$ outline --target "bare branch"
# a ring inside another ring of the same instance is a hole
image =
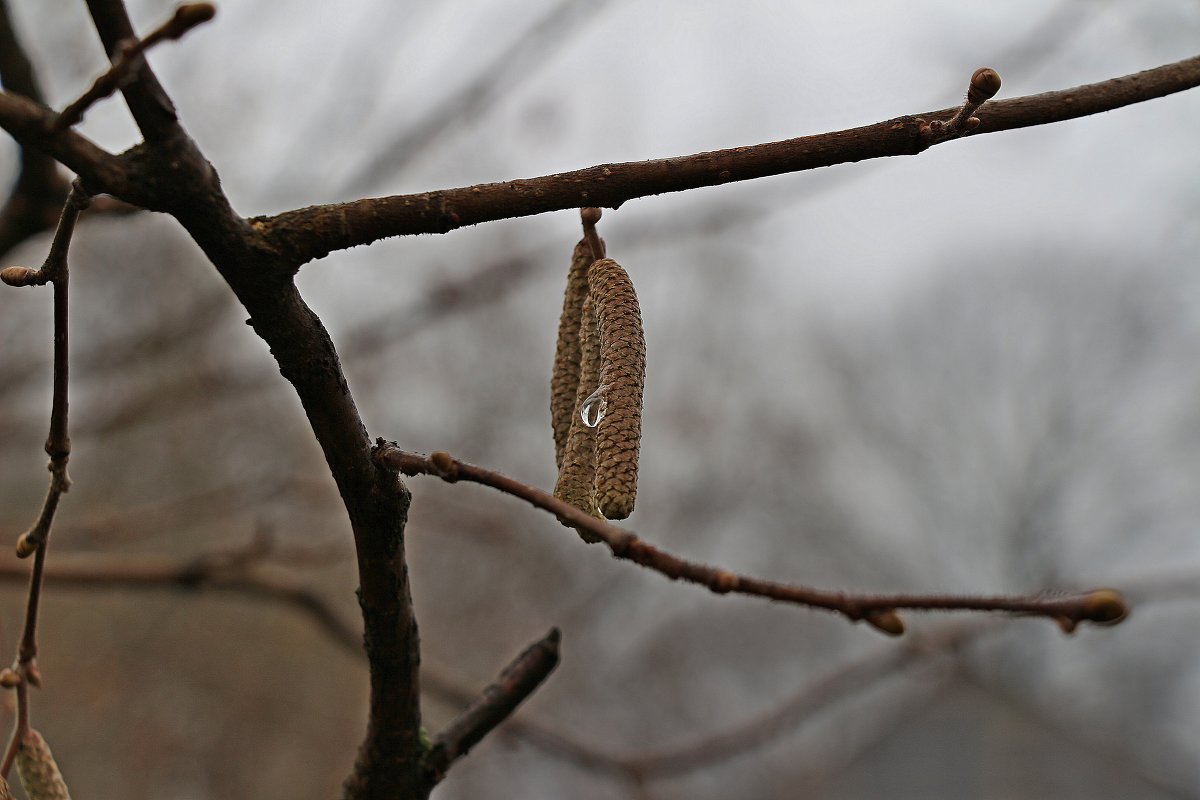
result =
[[[904,631],[896,609],[925,610],[972,610],[1054,618],[1067,633],[1084,621],[1105,625],[1120,622],[1129,612],[1120,592],[1110,589],[1099,589],[1077,594],[979,597],[911,594],[875,595],[835,592],[753,578],[683,559],[652,546],[634,534],[584,512],[550,494],[496,472],[460,461],[439,450],[427,456],[404,451],[379,439],[374,456],[377,463],[411,476],[421,474],[437,476],[448,482],[467,481],[489,486],[556,515],[564,525],[584,529],[608,546],[615,557],[637,563],[669,578],[699,584],[718,594],[737,593],[826,610],[841,614],[852,621],[864,621],[885,633],[896,636]]]
[[[85,180],[85,187],[90,193],[105,192],[124,197],[132,194],[133,186],[129,179],[128,169],[119,157],[107,152],[86,138],[72,131],[50,134],[49,130],[55,117],[54,112],[23,96],[6,91],[0,93],[0,126],[10,133],[23,147],[32,147],[52,157],[75,172]]]
[[[116,57],[107,71],[95,80],[92,86],[80,97],[71,103],[58,115],[52,126],[52,132],[62,131],[80,122],[88,109],[98,101],[111,95],[132,78],[133,74],[143,63],[142,55],[155,45],[168,40],[177,40],[193,28],[210,20],[215,16],[215,7],[208,3],[191,3],[178,6],[173,16],[143,39],[124,40],[117,46]]]
[[[144,59],[140,59],[132,79],[124,83],[120,88],[135,122],[147,142],[163,142],[182,135],[173,103]],[[119,56],[122,43],[137,40],[123,0],[86,0],[95,27],[110,59]]]
[[[937,142],[920,131],[931,120],[950,120],[959,109],[944,109],[890,120],[863,127],[758,145],[657,160],[600,165],[579,170],[523,180],[309,207],[251,221],[277,249],[298,265],[335,251],[394,236],[444,232],[467,225],[587,206],[617,207],[633,198],[680,191],[882,157],[918,154]],[[1149,70],[1074,88],[989,103],[980,124],[962,135],[969,136],[1058,122],[1103,112],[1200,86],[1200,56]]]
[[[40,676],[36,661],[38,649],[37,635],[38,617],[48,539],[60,498],[71,486],[67,470],[71,447],[67,429],[69,376],[68,365],[68,290],[69,272],[67,254],[79,212],[89,204],[91,198],[76,184],[68,195],[48,256],[36,276],[26,269],[19,284],[34,285],[53,281],[53,344],[54,360],[51,416],[45,450],[49,456],[50,484],[41,512],[31,529],[20,536],[16,548],[17,555],[22,558],[34,555],[27,598],[25,619],[16,662],[13,669],[20,682],[18,686],[18,722],[0,768],[0,776],[7,776],[21,743],[30,732],[27,685],[40,686]],[[7,284],[12,273],[10,268],[0,273]]]
[[[487,687],[481,695],[437,736],[425,760],[425,767],[430,785],[440,782],[453,762],[466,755],[471,748],[506,719],[520,703],[530,696],[559,663],[560,631],[554,627],[548,634],[528,647],[503,670],[496,682]]]

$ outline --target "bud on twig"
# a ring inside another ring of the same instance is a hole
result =
[[[45,284],[46,280],[42,271],[22,266],[11,266],[0,270],[0,281],[15,287]]]

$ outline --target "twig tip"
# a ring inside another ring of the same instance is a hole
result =
[[[178,39],[194,27],[212,20],[216,14],[215,4],[204,2],[186,3],[178,6],[172,19],[164,28],[164,34],[170,38]]]
[[[1129,606],[1121,593],[1113,589],[1107,588],[1093,590],[1085,596],[1083,605],[1081,618],[1099,625],[1115,625],[1124,620],[1129,614]]]

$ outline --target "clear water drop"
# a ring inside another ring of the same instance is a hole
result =
[[[580,407],[580,414],[583,424],[590,428],[595,428],[603,418],[607,409],[607,401],[603,393],[609,388],[605,385],[601,385],[583,401]]]

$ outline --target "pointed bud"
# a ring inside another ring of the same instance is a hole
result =
[[[863,618],[869,625],[890,636],[901,636],[905,631],[904,621],[894,609],[882,609],[865,613]]]

